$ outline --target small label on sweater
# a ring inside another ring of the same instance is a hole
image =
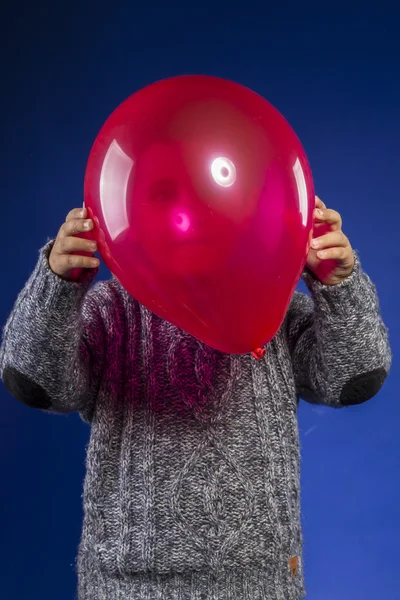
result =
[[[294,556],[289,559],[289,564],[293,580],[296,576],[296,575],[298,568],[298,564],[299,560],[297,556]]]

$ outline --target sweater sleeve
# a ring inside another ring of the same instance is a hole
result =
[[[89,290],[97,271],[89,271],[77,282],[64,281],[50,270],[48,259],[53,242],[49,242],[40,252],[39,260],[30,278],[20,293],[4,328],[0,356],[0,376],[7,390],[16,398],[28,406],[50,412],[65,413],[80,411],[84,419],[89,422],[99,386],[104,347],[104,328],[94,297],[94,290]]]
[[[295,380],[298,395],[308,402],[338,407],[360,404],[375,396],[381,388],[388,374],[391,363],[391,353],[388,336],[388,331],[382,320],[376,289],[367,274],[363,271],[357,254],[355,254],[355,266],[352,274],[341,283],[335,286],[325,286],[310,273],[304,273],[303,278],[311,293],[311,299],[308,295],[296,292],[289,308],[286,322]]]

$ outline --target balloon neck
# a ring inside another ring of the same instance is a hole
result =
[[[257,360],[260,360],[265,356],[266,352],[266,348],[257,348],[252,352],[252,356]]]

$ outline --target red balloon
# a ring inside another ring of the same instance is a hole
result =
[[[180,76],[155,83],[132,95],[112,113],[97,136],[89,157],[85,179],[84,202],[96,224],[94,235],[104,262],[126,290],[141,303],[159,316],[220,351],[237,354],[249,352],[269,342],[279,329],[304,266],[309,247],[315,202],[311,172],[304,150],[290,125],[272,105],[252,91],[236,83],[209,76]]]

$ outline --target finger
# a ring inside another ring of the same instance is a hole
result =
[[[69,221],[73,219],[86,218],[87,216],[87,210],[84,206],[84,208],[76,208],[71,210],[68,214],[65,221]]]
[[[328,249],[317,252],[317,257],[321,260],[329,260],[344,261],[350,257],[349,247],[334,247]]]
[[[95,241],[94,241],[72,236],[66,236],[59,239],[55,245],[55,250],[60,254],[66,254],[72,252],[85,252],[94,253],[97,249],[97,245]]]
[[[57,257],[57,267],[62,270],[66,271],[71,270],[77,268],[94,268],[99,266],[100,262],[97,258],[78,255],[68,254],[59,254]]]
[[[313,239],[311,243],[312,248],[317,249],[322,249],[336,247],[346,247],[350,245],[350,243],[348,239],[342,231],[334,231]]]
[[[314,217],[317,223],[325,223],[330,225],[336,230],[341,229],[342,225],[342,220],[341,216],[337,211],[330,209],[319,209],[317,208],[314,212]]]
[[[326,206],[322,200],[317,196],[315,196],[316,204],[316,208],[322,209],[322,210],[326,209]]]
[[[86,220],[84,219],[75,218],[65,222],[62,226],[60,230],[60,237],[72,236],[82,232],[90,231],[93,227],[93,222],[90,218]]]

